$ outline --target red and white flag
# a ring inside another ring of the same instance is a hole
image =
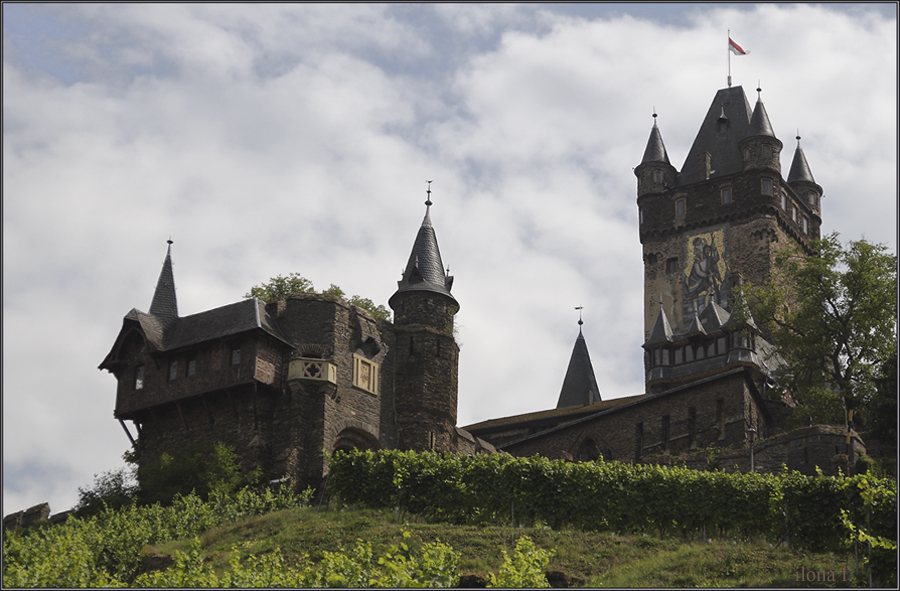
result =
[[[729,37],[729,49],[733,54],[738,55],[744,55],[749,54],[749,51],[746,51],[742,48],[735,42]]]

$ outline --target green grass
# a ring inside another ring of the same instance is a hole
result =
[[[539,548],[556,550],[548,569],[562,571],[586,587],[846,587],[854,583],[843,581],[843,569],[853,576],[854,562],[852,553],[817,554],[771,546],[766,542],[707,541],[589,532],[496,526],[482,527],[426,524],[408,515],[399,526],[394,512],[370,510],[316,512],[315,508],[287,510],[247,519],[232,525],[209,530],[201,538],[202,547],[219,575],[225,570],[231,549],[238,545],[242,554],[263,554],[279,548],[289,563],[319,562],[324,552],[352,548],[357,538],[372,542],[376,557],[399,540],[403,530],[411,532],[410,549],[440,539],[460,553],[460,573],[496,573],[503,560],[502,551],[512,554],[519,536],[528,535]],[[806,571],[834,573],[835,581],[797,581],[798,571],[802,566]],[[189,542],[184,540],[157,545],[151,552],[169,554],[177,550],[186,550]]]

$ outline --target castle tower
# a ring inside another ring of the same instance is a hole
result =
[[[458,385],[458,362],[459,348],[453,336],[453,322],[460,305],[450,292],[454,280],[444,269],[430,215],[430,188],[425,215],[397,291],[388,300],[393,311],[396,340],[395,377],[395,403],[400,449],[450,451],[456,451],[457,441],[456,429]]]
[[[583,321],[579,318],[579,334],[576,340],[558,401],[557,408],[594,404],[601,401],[600,390],[597,384],[592,364],[584,337],[581,328]]]
[[[648,382],[667,371],[649,371],[675,362],[674,349],[683,351],[679,358],[683,364],[689,354],[692,361],[727,355],[707,343],[720,329],[732,306],[731,292],[739,276],[755,284],[765,283],[771,275],[777,250],[797,243],[806,254],[812,254],[810,240],[819,237],[821,187],[815,183],[799,143],[787,181],[782,178],[780,158],[783,143],[776,137],[760,95],[753,109],[740,85],[718,90],[679,172],[669,162],[655,119],[642,161],[636,168],[640,239],[643,246],[644,272],[644,333]],[[666,343],[678,343],[682,345],[672,348]],[[692,352],[683,348],[690,343]],[[714,304],[715,310],[705,313]]]

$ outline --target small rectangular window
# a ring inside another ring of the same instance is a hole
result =
[[[787,210],[786,203],[786,196],[783,192],[780,197],[781,201],[781,206],[782,210],[786,211]]]
[[[669,274],[678,272],[678,257],[673,257],[666,260],[666,273]]]
[[[177,379],[178,373],[178,360],[170,360],[168,367],[168,380],[173,381]]]
[[[763,195],[773,195],[773,183],[772,179],[767,178],[763,178],[761,182],[761,191]]]
[[[804,216],[802,219],[802,228],[804,233],[808,233],[809,230],[808,225],[808,219]]]
[[[676,199],[675,204],[675,210],[676,216],[684,216],[686,211],[686,201],[683,197],[679,199]]]
[[[817,194],[814,192],[810,191],[808,194],[808,202],[810,206],[815,207],[816,207],[817,203]]]
[[[196,358],[197,357],[193,356],[188,358],[186,365],[186,376],[190,377],[196,374],[197,362]]]
[[[642,224],[644,223],[644,212],[643,208],[639,208],[639,223]]]
[[[134,390],[140,390],[144,388],[144,378],[145,366],[142,364],[135,367],[134,376]]]
[[[795,223],[798,221],[798,210],[796,206],[792,206],[792,218]]]
[[[661,183],[663,180],[663,175],[662,171],[653,171],[653,182],[656,183]]]
[[[764,158],[768,158],[771,157],[771,146],[767,144],[763,144],[762,149],[762,154]]]
[[[726,205],[732,203],[732,190],[730,186],[721,188],[721,201],[723,205]]]
[[[236,347],[231,349],[231,365],[234,366],[240,365],[241,361],[241,351],[240,347]]]

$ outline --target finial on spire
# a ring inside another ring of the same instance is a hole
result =
[[[758,94],[758,101],[761,101],[761,85],[759,79],[758,81],[758,85],[756,90]]]
[[[579,311],[579,321],[578,319],[579,330],[581,333],[581,326],[583,325],[582,314],[583,306],[579,306],[574,309]]]
[[[169,239],[167,241],[167,256],[169,256],[171,252],[171,246],[173,243],[173,242],[170,235]]]
[[[797,144],[798,148],[799,148],[801,137],[799,131],[799,127],[797,130],[797,135],[795,139],[797,140]]]
[[[426,192],[427,194],[426,203],[425,201],[426,206],[430,207],[432,204],[430,197],[431,192],[430,185],[433,181],[429,180],[427,181],[428,185]]]

